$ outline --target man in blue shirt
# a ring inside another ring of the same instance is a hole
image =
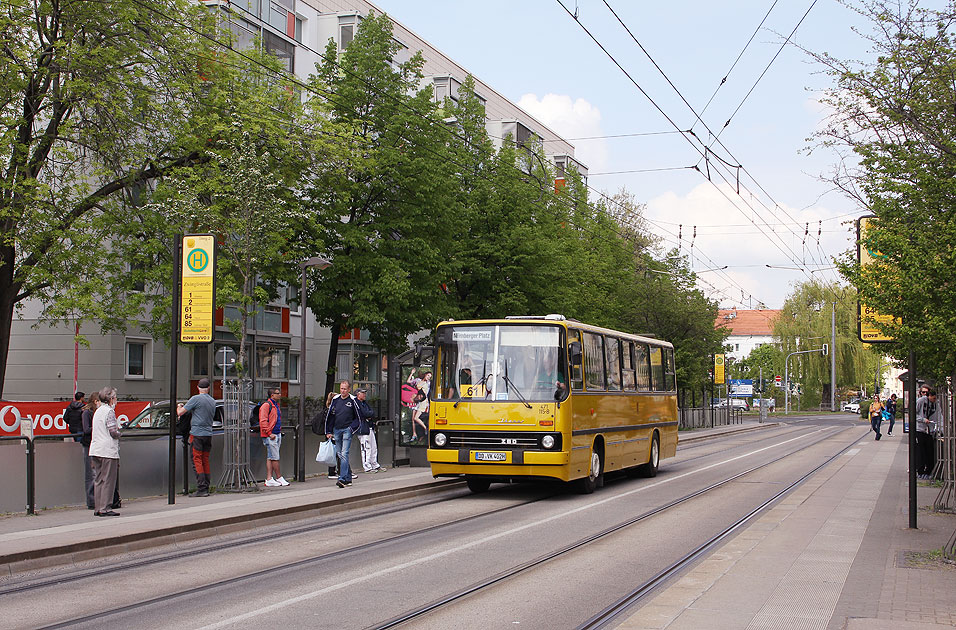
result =
[[[198,394],[191,397],[184,406],[181,402],[177,408],[177,417],[181,416],[187,412],[192,412],[190,428],[190,443],[192,447],[192,457],[197,480],[197,490],[189,496],[202,497],[209,497],[210,473],[209,458],[212,446],[213,424],[216,408],[215,400],[208,394],[210,384],[208,378],[202,378],[198,383]]]
[[[326,418],[326,434],[328,439],[333,439],[339,468],[339,476],[336,484],[340,489],[352,485],[352,476],[349,462],[350,448],[352,435],[359,430],[362,418],[354,397],[350,394],[351,386],[350,382],[346,380],[340,383],[339,394],[333,398],[328,410]]]

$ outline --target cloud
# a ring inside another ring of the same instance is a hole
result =
[[[547,94],[540,99],[534,94],[524,94],[516,104],[564,138],[578,138],[604,135],[601,125],[601,113],[599,109],[584,99],[580,98],[573,100],[569,95]],[[592,171],[605,171],[608,163],[608,152],[605,139],[577,140],[571,142],[575,147],[575,157],[586,165]]]

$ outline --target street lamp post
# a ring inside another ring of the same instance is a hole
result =
[[[300,267],[302,271],[301,280],[301,290],[299,298],[300,304],[301,329],[299,371],[300,390],[299,395],[299,420],[296,432],[296,481],[305,482],[305,456],[304,444],[305,402],[307,387],[307,360],[306,325],[307,269],[311,267],[322,269],[329,267],[331,263],[326,259],[320,256],[315,256],[301,262]]]

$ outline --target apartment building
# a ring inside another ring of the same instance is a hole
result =
[[[40,309],[26,303],[22,319],[13,325],[5,394],[9,400],[42,400],[70,398],[75,387],[88,392],[108,383],[118,387],[121,396],[144,400],[168,399],[169,351],[161,340],[155,340],[133,323],[128,333],[102,335],[89,323],[78,330],[89,340],[89,346],[76,343],[76,324],[68,321],[53,327],[35,327]],[[201,0],[219,16],[220,25],[234,34],[237,48],[253,46],[256,41],[282,61],[286,69],[304,81],[313,72],[331,38],[340,52],[348,47],[362,19],[371,11],[382,13],[376,6],[363,0]],[[261,305],[250,323],[248,348],[256,399],[263,399],[267,387],[279,386],[285,396],[298,396],[300,389],[301,324],[303,313],[290,300],[296,293],[292,287],[277,302]],[[573,168],[586,177],[588,169],[574,158],[574,146],[476,77],[474,90],[485,105],[489,135],[498,146],[509,136],[519,143],[534,137],[540,139],[559,176],[555,186],[562,184],[561,175]],[[397,21],[392,34],[402,47],[398,62],[421,50],[425,61],[423,87],[432,87],[435,100],[455,99],[468,71]],[[215,396],[221,396],[222,369],[214,363],[217,349],[226,346],[238,350],[238,342],[223,323],[238,316],[235,309],[226,308],[217,311],[214,343],[179,352],[177,392],[195,391],[195,383],[204,376],[213,378]],[[345,332],[340,339],[336,360],[337,378],[348,378],[370,389],[370,399],[378,399],[383,388],[383,354],[371,345],[361,329]],[[312,395],[323,387],[331,339],[329,330],[318,326],[310,312],[306,312],[307,392]]]

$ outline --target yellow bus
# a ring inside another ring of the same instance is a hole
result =
[[[444,321],[436,327],[435,372],[430,390],[427,457],[435,477],[464,477],[473,493],[486,491],[491,483],[547,479],[575,481],[583,493],[590,493],[603,484],[604,472],[624,471],[633,476],[656,476],[660,459],[676,455],[678,418],[673,344],[669,342],[587,325],[557,314],[488,320]]]

